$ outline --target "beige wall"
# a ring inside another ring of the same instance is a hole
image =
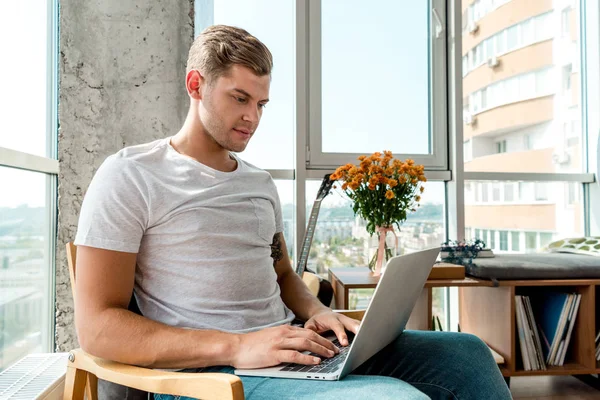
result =
[[[537,230],[548,230],[553,231],[556,229],[555,214],[555,204],[517,205],[512,205],[469,205],[465,206],[465,222],[466,226],[476,226],[477,228],[501,230],[518,230],[530,228]]]
[[[499,64],[496,68],[491,68],[484,64],[480,66],[466,75],[463,80],[463,94],[466,96],[497,81],[516,75],[553,65],[552,39],[543,42],[537,43],[506,54],[506,55],[499,57]]]
[[[513,0],[493,11],[478,21],[479,29],[473,34],[467,33],[463,35],[463,56],[470,50],[483,40],[489,37],[503,29],[526,19],[543,13],[552,10],[552,0]],[[463,10],[466,8],[463,1]],[[470,0],[468,4],[473,3]]]
[[[546,173],[555,172],[555,166],[552,161],[553,148],[546,148],[548,149],[535,150],[523,152],[514,152],[495,154],[476,158],[471,161],[465,163],[464,170],[471,172],[511,172],[534,173]]]
[[[482,112],[476,115],[476,122],[471,125],[464,125],[463,133],[465,141],[472,137],[499,130],[505,130],[521,126],[525,126],[539,123],[553,119],[554,113],[553,95],[527,100],[493,108],[487,111]]]

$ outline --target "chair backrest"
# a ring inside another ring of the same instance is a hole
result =
[[[66,244],[67,259],[69,268],[70,278],[73,300],[75,300],[75,292],[76,270],[76,257],[77,249],[75,245],[71,242]]]

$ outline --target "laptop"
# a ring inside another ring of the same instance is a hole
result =
[[[385,271],[382,275],[360,325],[357,335],[348,334],[350,345],[342,347],[333,334],[327,337],[340,349],[340,353],[331,358],[322,358],[320,365],[307,365],[284,363],[274,367],[254,369],[237,369],[233,372],[237,375],[301,379],[338,380],[343,378],[398,337],[403,331],[415,305],[423,289],[424,285],[440,251],[439,247],[391,258],[387,263]]]

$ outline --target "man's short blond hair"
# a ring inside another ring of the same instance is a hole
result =
[[[215,25],[207,28],[195,39],[189,51],[186,74],[192,70],[198,70],[211,83],[217,78],[226,74],[232,65],[241,65],[250,69],[258,76],[270,75],[273,67],[272,54],[263,43],[244,29],[223,25]]]

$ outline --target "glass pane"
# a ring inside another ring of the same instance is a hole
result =
[[[281,205],[284,228],[283,232],[286,245],[293,267],[295,267],[294,253],[295,223],[294,215],[296,206],[294,199],[294,180],[274,180],[277,187]]]
[[[366,230],[364,221],[354,217],[351,203],[339,189],[334,189],[322,202],[314,233],[314,237],[308,262],[308,267],[323,277],[327,277],[329,267],[366,267],[368,242],[370,238]],[[444,210],[444,184],[440,182],[427,182],[421,201],[422,205],[417,212],[409,215],[400,232],[396,231],[399,241],[400,253],[408,253],[441,244],[445,239]],[[307,219],[310,213],[321,182],[316,180],[309,180],[306,185]]]
[[[343,153],[366,153],[387,149],[399,154],[430,154],[429,70],[429,16],[431,12],[427,1],[402,2],[398,1],[322,0],[322,152]],[[401,23],[397,23],[400,15],[411,15]]]
[[[20,188],[16,190],[5,190],[0,199],[0,371],[7,367],[29,353],[48,351],[50,310],[48,302],[50,297],[48,286],[52,262],[50,258],[50,230],[48,217],[47,188],[55,180],[43,174],[8,168],[0,167],[0,188]]]
[[[496,252],[535,252],[554,240],[571,237],[578,237],[584,235],[582,189],[582,184],[570,182],[485,182],[493,187],[500,186],[505,192],[501,201],[480,201],[474,197],[465,198],[465,227],[474,231],[479,238],[478,231],[482,230],[481,238]],[[507,200],[506,195],[510,189],[512,200]],[[486,237],[485,230],[490,230],[489,242]],[[471,181],[471,186],[482,182]]]
[[[264,43],[272,53],[274,65],[269,97],[270,101],[265,109],[258,129],[246,149],[240,156],[245,160],[265,169],[292,169],[294,165],[295,97],[295,2],[291,0],[280,1],[262,0],[247,1],[243,0],[214,0],[214,23],[233,25],[245,29]]]
[[[2,13],[0,13],[0,45],[5,56],[0,64],[0,86],[2,90],[3,105],[0,109],[0,119],[2,123],[2,132],[0,136],[0,146],[41,156],[48,156],[46,148],[46,94],[47,74],[46,70],[47,60],[47,0],[35,0],[31,1],[2,1]],[[25,82],[32,82],[35,93],[27,90]]]
[[[469,73],[463,79],[463,97],[477,101],[471,105],[463,124],[464,141],[470,140],[472,151],[465,160],[465,171],[492,172],[563,173],[583,173],[584,145],[581,126],[581,76],[579,68],[581,55],[580,42],[580,2],[565,2],[565,6],[557,6],[550,2],[538,8],[538,14],[531,16],[531,5],[526,2],[511,2],[511,18],[507,18],[500,9],[491,8],[484,19],[479,21],[480,29],[491,33],[484,42],[475,40],[472,34],[463,33],[464,41],[463,56],[478,50],[481,44],[494,42],[500,68],[485,64],[478,69],[479,73]],[[500,152],[494,143],[506,142],[506,151]],[[481,106],[478,99],[481,93],[486,93],[485,105]]]

